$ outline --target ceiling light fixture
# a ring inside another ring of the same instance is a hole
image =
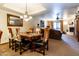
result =
[[[59,20],[59,13],[57,13],[57,17],[56,20]]]
[[[27,1],[26,4],[26,10],[24,15],[19,17],[23,19],[26,21],[33,19],[31,18],[33,17],[29,15],[27,11]]]

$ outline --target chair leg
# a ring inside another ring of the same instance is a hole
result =
[[[47,42],[47,52],[48,50],[48,40]]]
[[[13,51],[15,47],[15,43],[12,39],[12,49]]]
[[[15,49],[15,53],[17,51],[16,46],[16,41],[15,43],[15,47],[14,45]]]
[[[45,49],[43,52],[43,56],[45,56]]]
[[[11,48],[11,42],[9,38],[9,48]]]
[[[22,46],[20,41],[20,56],[22,53]]]
[[[48,44],[47,46],[47,52],[48,50]]]
[[[12,50],[14,50],[14,47],[12,43]]]
[[[43,46],[43,56],[45,56],[45,46]]]

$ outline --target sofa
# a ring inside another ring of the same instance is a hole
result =
[[[52,29],[50,29],[49,32],[49,38],[52,39],[61,40],[62,38],[62,33],[60,31]],[[41,32],[43,38],[44,36],[44,29],[41,29]]]

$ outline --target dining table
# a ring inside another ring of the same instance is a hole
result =
[[[40,33],[33,33],[21,32],[20,35],[21,38],[26,38],[30,41],[34,41],[33,40],[41,38],[42,34]]]
[[[31,44],[31,51],[34,51],[35,48],[33,42],[39,39],[41,39],[42,35],[41,33],[31,33],[25,32],[21,32],[20,35],[21,39],[24,38],[26,39],[24,40],[29,40]]]

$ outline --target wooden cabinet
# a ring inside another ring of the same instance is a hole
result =
[[[78,39],[79,42],[79,20],[76,20],[76,35]]]
[[[76,29],[78,33],[79,31],[79,20],[77,20],[76,23]]]
[[[63,20],[60,20],[60,25],[61,23],[60,27],[61,25],[61,32],[63,32]]]

